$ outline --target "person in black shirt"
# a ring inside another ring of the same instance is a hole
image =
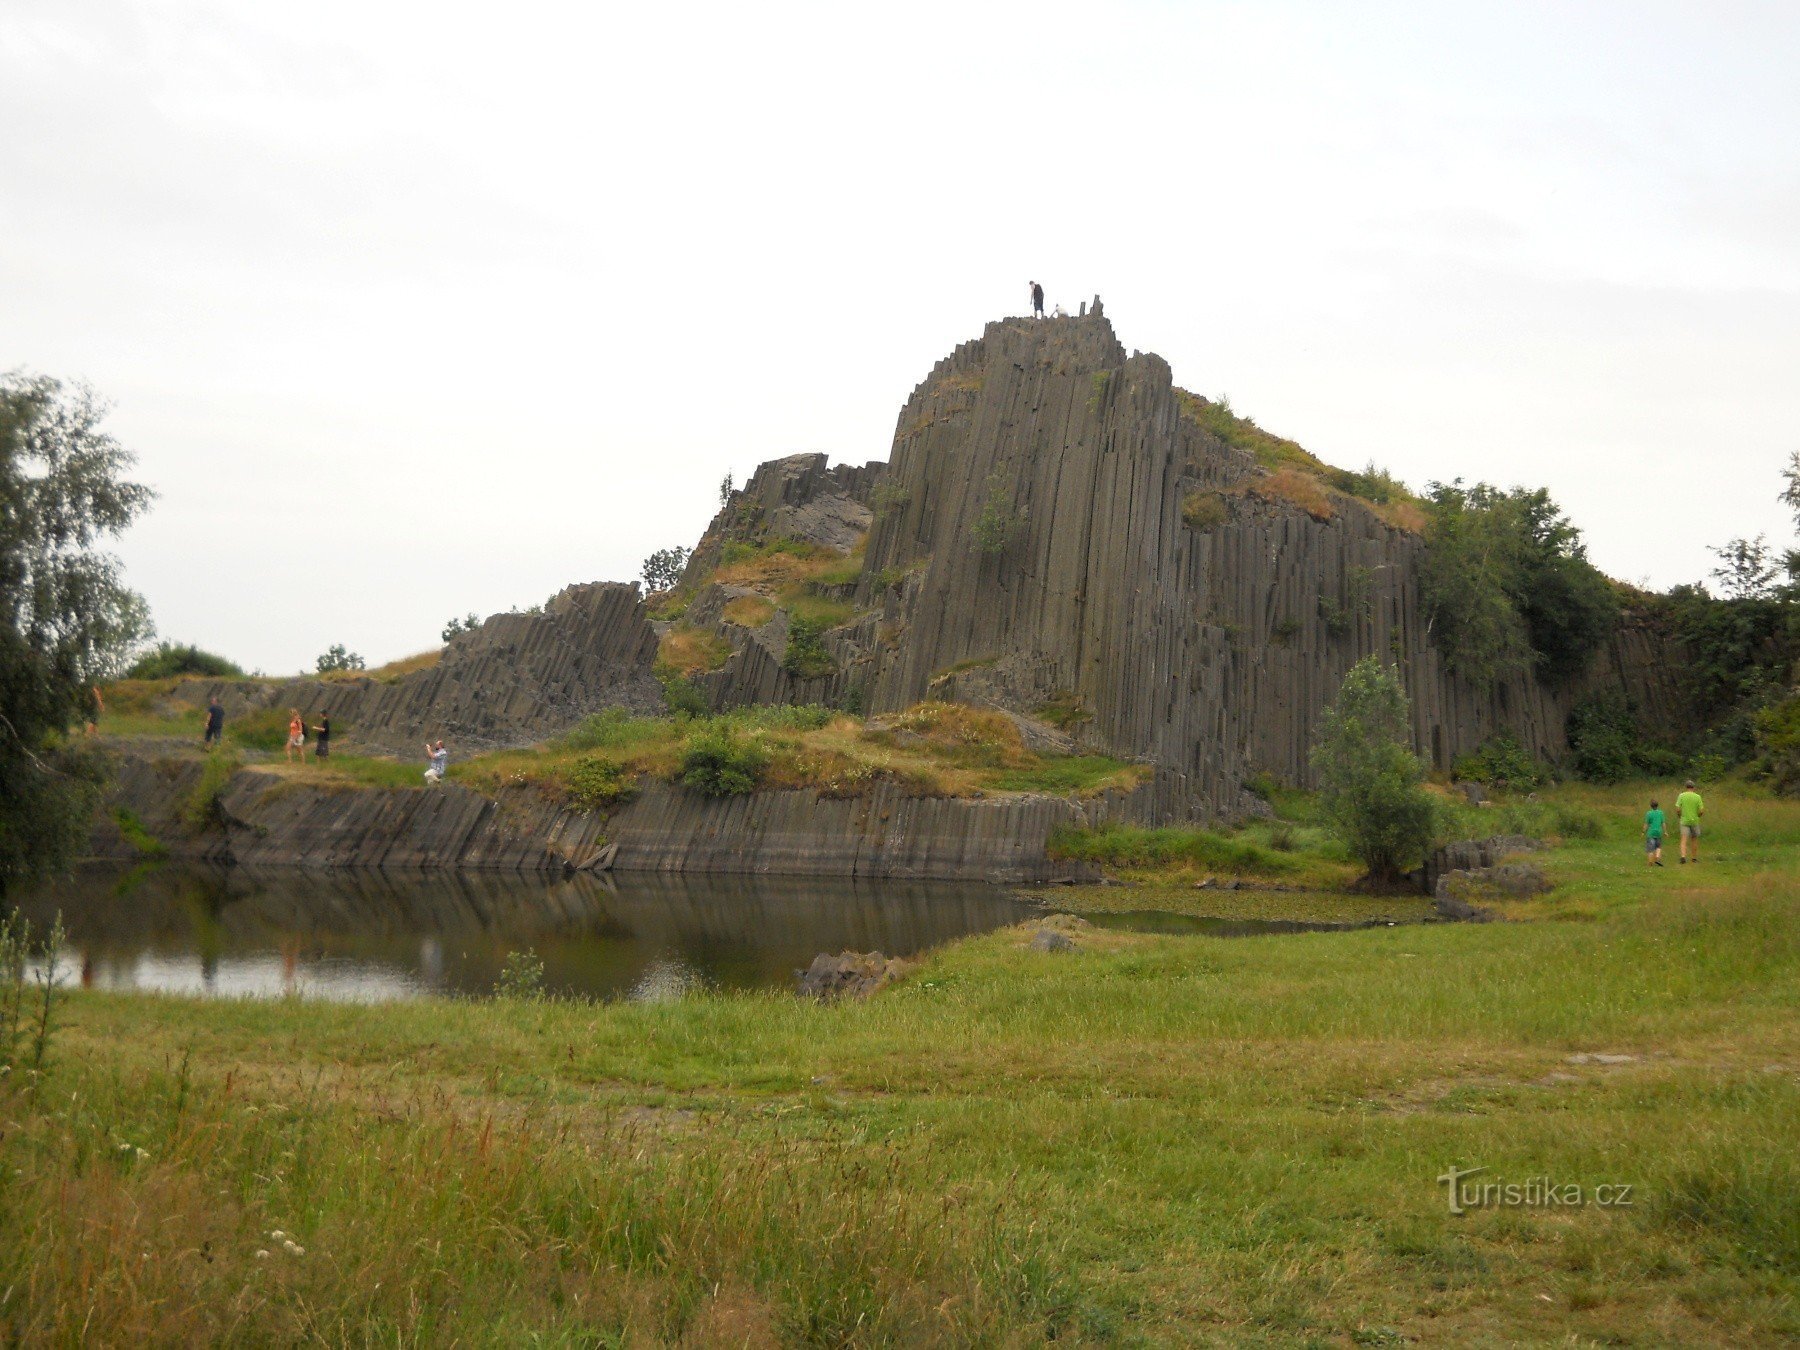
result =
[[[1044,314],[1044,291],[1041,285],[1034,280],[1030,283],[1030,291],[1035,317],[1042,318]]]
[[[204,744],[209,748],[219,743],[222,737],[224,711],[216,694],[210,700],[207,708],[204,738]]]
[[[321,722],[312,729],[316,733],[315,752],[315,758],[321,760],[329,757],[331,730],[329,714],[321,714]]]

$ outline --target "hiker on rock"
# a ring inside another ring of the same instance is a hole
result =
[[[322,713],[320,723],[312,728],[316,735],[315,750],[315,759],[322,760],[328,758],[330,751],[331,725],[328,713]]]
[[[224,717],[224,710],[216,693],[210,699],[207,708],[203,744],[208,750],[221,742]]]
[[[441,738],[434,745],[429,741],[424,744],[428,758],[428,767],[424,774],[426,782],[433,785],[441,783],[447,771],[448,752]]]
[[[298,708],[291,709],[285,753],[287,760],[292,761],[297,760],[304,762],[305,725]]]
[[[1034,316],[1041,319],[1044,315],[1044,291],[1041,285],[1034,280],[1029,283]]]

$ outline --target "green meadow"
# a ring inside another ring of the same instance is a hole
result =
[[[39,1067],[22,1042],[0,1089],[0,1336],[22,1342],[676,1345],[1076,1344],[1765,1344],[1800,1338],[1800,807],[1731,786],[1710,791],[1703,863],[1645,868],[1636,827],[1649,787],[1555,790],[1546,801],[1581,823],[1542,860],[1557,889],[1482,924],[1425,924],[1230,940],[1105,932],[1065,919],[1075,951],[1032,951],[1029,927],[970,939],[928,955],[904,981],[863,1003],[819,1005],[774,993],[604,1005],[516,998],[364,1006],[68,993]],[[1279,892],[1197,893],[1185,869],[1223,865],[1216,848],[1164,843],[1175,870],[1067,897],[1078,907],[1278,905]],[[1460,1216],[1440,1176],[1479,1168]]]

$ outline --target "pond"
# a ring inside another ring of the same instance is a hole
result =
[[[821,952],[878,950],[899,957],[1026,919],[1041,912],[1000,887],[978,884],[873,882],[761,876],[693,877],[622,873],[602,876],[226,869],[172,863],[135,868],[89,867],[23,896],[16,905],[38,929],[60,913],[68,936],[61,953],[72,977],[85,987],[227,996],[292,994],[364,1002],[491,992],[511,952],[531,950],[542,960],[547,992],[604,999],[666,1000],[689,991],[793,987],[794,973]]]

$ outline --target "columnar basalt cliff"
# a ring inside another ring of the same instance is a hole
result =
[[[732,588],[700,586],[688,621],[711,622],[735,647],[724,668],[700,680],[718,705],[816,699],[888,711],[930,696],[993,704],[1027,716],[1051,709],[1082,746],[1154,763],[1158,775],[1142,806],[1157,821],[1237,815],[1257,808],[1243,784],[1256,771],[1305,784],[1315,721],[1353,663],[1371,653],[1400,665],[1412,700],[1418,748],[1441,768],[1503,728],[1540,756],[1559,757],[1570,703],[1594,685],[1623,685],[1652,718],[1671,708],[1672,688],[1660,637],[1628,623],[1586,680],[1555,690],[1526,674],[1484,686],[1450,675],[1430,637],[1418,590],[1422,538],[1385,521],[1368,503],[1335,492],[1300,506],[1251,457],[1207,432],[1160,357],[1126,353],[1097,304],[1081,317],[997,322],[939,364],[902,409],[887,471],[865,489],[873,518],[853,596],[863,614],[825,637],[838,671],[803,679],[783,669],[784,616],[748,633],[718,619]],[[764,516],[732,503],[715,522],[708,540],[769,537]],[[792,492],[797,483],[830,482],[821,462],[799,478],[788,460],[769,467]],[[770,492],[759,473],[744,496]]]
[[[874,716],[935,698],[1004,710],[1036,750],[1100,752],[1152,766],[1146,782],[1128,797],[1039,808],[1024,800],[940,802],[873,783],[856,800],[792,790],[721,804],[659,782],[605,824],[625,867],[1038,876],[1051,825],[1126,818],[1159,823],[1236,818],[1265,809],[1246,786],[1259,773],[1304,786],[1316,722],[1355,661],[1372,654],[1399,666],[1411,697],[1417,749],[1441,769],[1503,728],[1539,757],[1560,758],[1570,706],[1587,691],[1621,689],[1650,729],[1675,717],[1677,692],[1667,637],[1628,617],[1584,677],[1558,689],[1525,674],[1483,684],[1451,675],[1432,640],[1419,586],[1425,540],[1366,501],[1268,468],[1209,430],[1217,409],[1177,388],[1161,357],[1125,352],[1097,301],[1079,316],[996,322],[939,363],[901,409],[889,462],[833,467],[818,453],[765,463],[709,525],[673,594],[641,598],[635,586],[598,583],[568,587],[539,614],[501,614],[450,642],[438,664],[394,681],[190,682],[178,694],[193,703],[223,689],[229,711],[294,705],[334,715],[351,745],[411,753],[424,736],[446,735],[461,752],[542,742],[604,707],[660,711],[676,653],[687,691],[713,707],[816,702]],[[268,835],[235,833],[232,855],[516,866],[579,866],[603,834],[557,807],[485,800],[347,805],[317,793],[282,808],[282,790],[251,780],[222,802]]]

